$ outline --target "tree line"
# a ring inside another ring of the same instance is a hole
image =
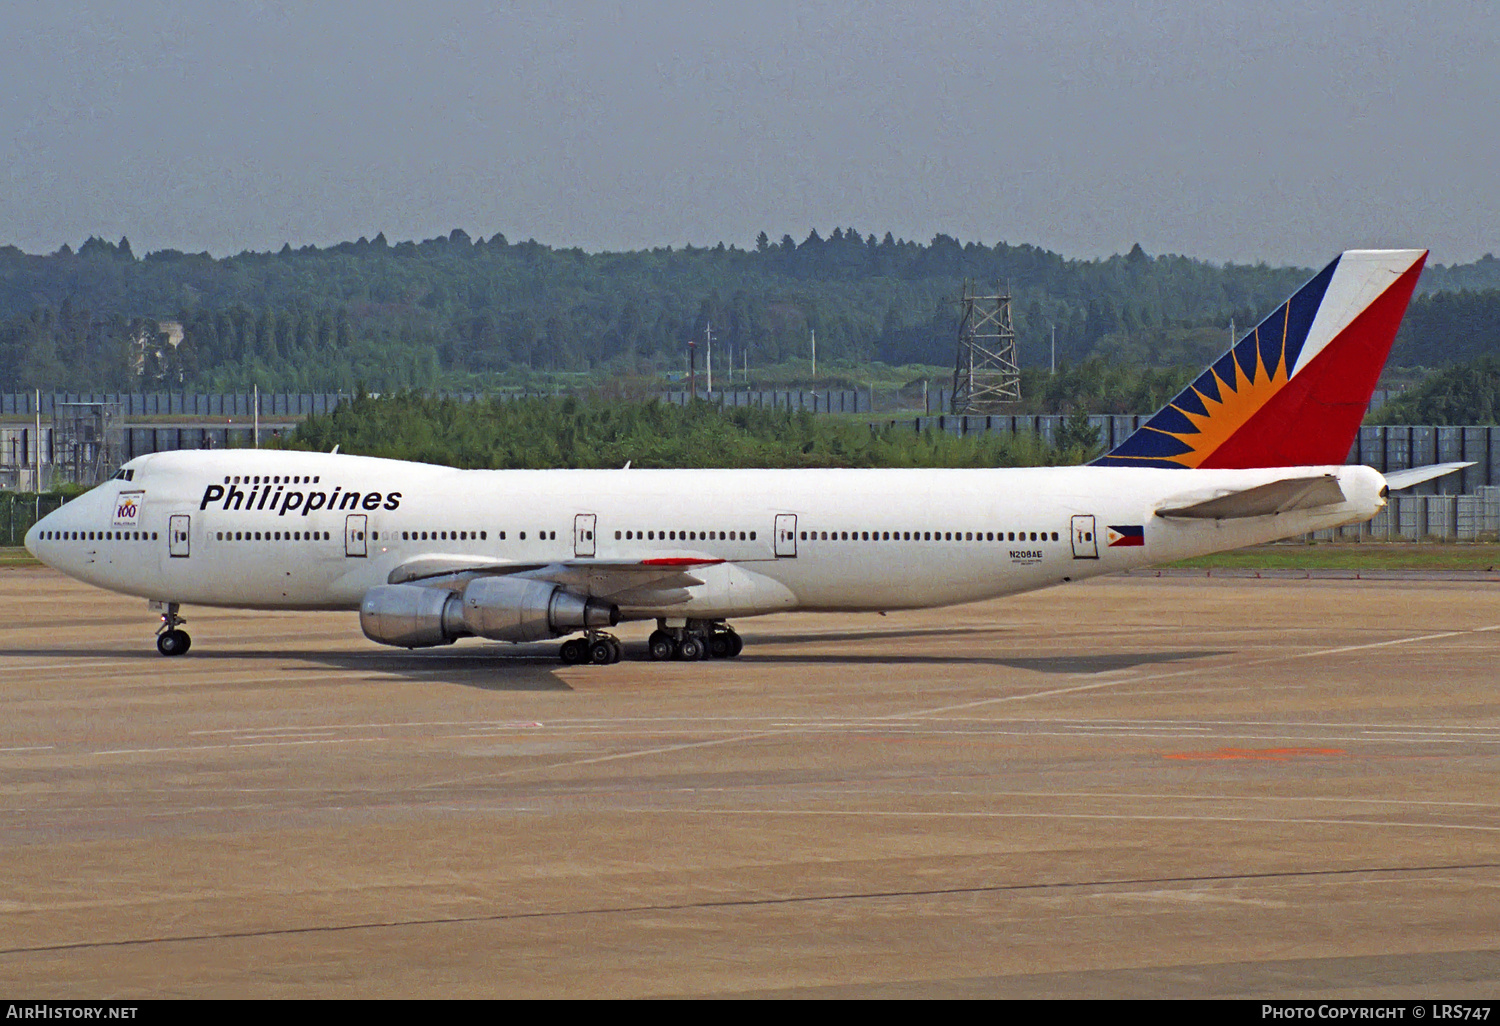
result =
[[[281,445],[323,452],[337,444],[343,452],[469,468],[512,469],[595,468],[690,468],[991,467],[1072,464],[1097,456],[1098,436],[1084,423],[1071,425],[1054,447],[1039,437],[995,432],[964,436],[932,431],[916,432],[908,425],[876,427],[787,409],[721,408],[702,401],[681,406],[652,401],[609,401],[596,397],[467,402],[414,393],[380,397],[358,396],[328,414],[309,417]]]
[[[1375,411],[1369,419],[1372,423],[1387,424],[1476,425],[1500,424],[1500,356],[1484,355],[1464,364],[1442,370],[1415,387],[1392,399]]]
[[[925,243],[838,227],[825,237],[815,230],[800,242],[761,234],[752,249],[721,245],[594,254],[493,235],[474,239],[461,230],[421,242],[374,239],[224,257],[160,250],[138,258],[126,238],[114,243],[95,238],[44,256],[0,246],[0,376],[11,388],[269,390],[483,388],[533,375],[659,375],[683,370],[687,342],[713,333],[716,365],[751,370],[808,358],[810,334],[816,331],[820,361],[952,366],[962,282],[1010,289],[1022,363],[1035,369],[1057,359],[1077,368],[1094,359],[1151,368],[1200,367],[1226,348],[1230,322],[1244,331],[1309,277],[1309,269],[1210,263],[1175,255],[1147,255],[1140,247],[1104,260],[1073,260],[1035,246],[965,242],[941,233]],[[1500,334],[1500,263],[1489,257],[1472,264],[1428,269],[1423,286],[1464,288],[1423,294],[1414,304],[1393,360],[1437,366],[1493,349]]]

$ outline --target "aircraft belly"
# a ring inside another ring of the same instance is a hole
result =
[[[1058,582],[1065,573],[1054,553],[1034,560],[1028,556],[1022,565],[1011,565],[1008,548],[992,552],[995,543],[986,543],[986,552],[947,552],[938,557],[919,551],[900,551],[893,543],[884,554],[852,562],[841,558],[820,558],[816,555],[771,564],[764,573],[778,579],[796,596],[798,609],[841,611],[913,609],[978,601]]]
[[[622,612],[635,615],[662,615],[707,618],[725,618],[733,616],[749,616],[796,609],[801,606],[798,596],[786,583],[770,572],[777,564],[757,563],[740,564],[727,563],[694,570],[694,574],[705,583],[687,590],[686,601],[675,601],[665,606],[623,606]]]

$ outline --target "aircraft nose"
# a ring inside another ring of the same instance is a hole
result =
[[[43,530],[49,530],[57,526],[59,510],[54,510],[36,521],[26,533],[23,540],[24,547],[35,558],[41,560],[38,543]]]

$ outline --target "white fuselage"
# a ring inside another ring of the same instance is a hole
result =
[[[1370,518],[1382,507],[1383,477],[1365,466],[1301,469],[1336,476],[1348,501],[1336,506],[1234,520],[1164,520],[1155,511],[1287,477],[1288,469],[1202,471],[1091,467],[961,470],[652,470],[508,471],[468,470],[356,456],[265,450],[168,452],[139,457],[110,481],[44,518],[27,534],[26,545],[40,560],[82,581],[149,600],[213,606],[291,609],[356,609],[369,588],[384,584],[395,568],[418,561],[587,567],[662,560],[687,560],[698,583],[667,607],[620,605],[625,616],[720,618],[792,610],[888,610],[964,603],[1269,540]]]

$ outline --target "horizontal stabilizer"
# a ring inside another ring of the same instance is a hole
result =
[[[1383,475],[1390,491],[1398,491],[1476,465],[1471,462],[1453,462],[1390,472]]]
[[[1318,476],[1290,478],[1221,495],[1211,499],[1180,507],[1159,509],[1155,515],[1166,518],[1203,519],[1236,519],[1264,516],[1337,504],[1347,500],[1334,474]]]

